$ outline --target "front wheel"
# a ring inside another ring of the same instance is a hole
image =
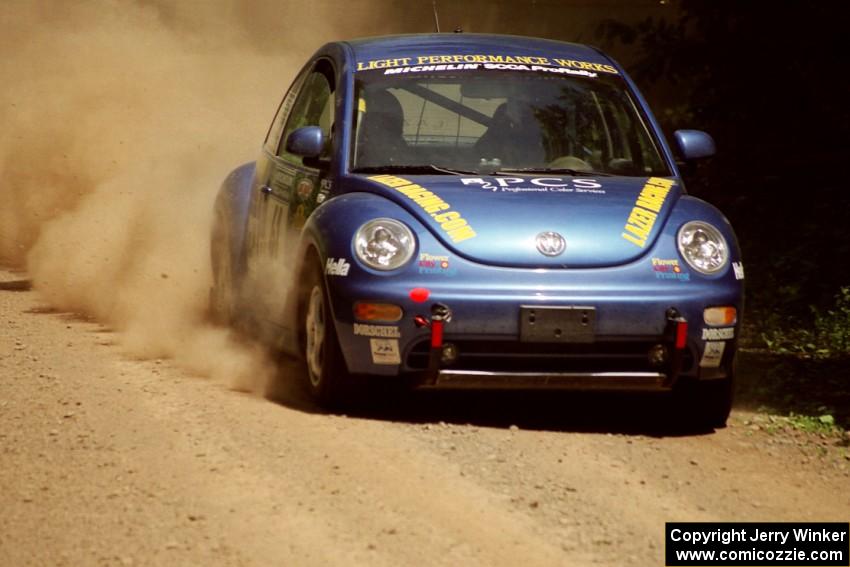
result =
[[[681,414],[689,425],[710,428],[724,428],[731,411],[733,400],[733,378],[730,376],[723,379],[683,384],[676,390],[676,403]]]
[[[303,353],[306,366],[306,386],[313,399],[321,405],[327,407],[336,407],[345,402],[351,386],[351,378],[347,370],[338,342],[330,309],[330,303],[327,290],[320,270],[314,266],[307,279],[303,297],[301,322],[303,333]]]

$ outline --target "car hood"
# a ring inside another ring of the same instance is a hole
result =
[[[363,175],[354,175],[348,190],[372,192],[392,200],[408,210],[452,251],[471,260],[491,265],[536,268],[583,268],[613,266],[633,261],[652,246],[682,191],[679,183],[670,178],[533,176]],[[558,237],[554,235],[539,237],[545,233],[557,233],[567,243],[562,252],[550,256],[540,251],[548,246],[550,254],[557,252]]]

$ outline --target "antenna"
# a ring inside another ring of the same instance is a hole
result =
[[[436,0],[432,0],[433,13],[434,17],[434,21],[436,33],[440,33],[439,19],[438,14],[437,6],[437,2]]]

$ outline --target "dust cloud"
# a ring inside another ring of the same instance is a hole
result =
[[[0,264],[25,267],[42,295],[57,308],[86,313],[117,329],[128,352],[141,357],[172,357],[195,373],[216,378],[241,389],[259,387],[272,367],[257,350],[234,341],[227,332],[205,322],[210,282],[209,241],[213,199],[221,181],[235,166],[254,159],[273,112],[299,66],[325,41],[358,36],[432,31],[432,2],[385,0],[212,0],[197,3],[172,0],[1,0],[0,9]],[[574,39],[586,31],[590,18],[586,4],[573,5],[585,18],[559,4],[477,0],[466,3],[439,3],[444,28],[519,33]]]
[[[122,344],[133,357],[173,358],[194,373],[216,379],[239,389],[260,389],[273,368],[263,351],[233,339],[227,330],[208,325],[206,312],[210,282],[209,243],[213,201],[220,183],[231,169],[254,158],[277,103],[298,67],[323,40],[315,26],[308,40],[286,16],[286,3],[225,1],[198,3],[93,0],[77,2],[6,0],[0,4],[0,223],[0,263],[26,268],[39,292],[56,308],[88,314],[119,331]],[[255,21],[268,28],[276,22],[281,34],[270,51],[260,44],[270,36],[250,33]],[[321,9],[312,7],[313,21],[321,21]]]

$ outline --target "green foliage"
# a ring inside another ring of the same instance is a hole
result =
[[[815,335],[821,348],[828,349],[832,353],[842,355],[850,354],[850,287],[842,287],[836,296],[834,308],[823,313],[814,309]]]
[[[670,140],[675,129],[701,128],[715,136],[718,156],[682,170],[689,193],[713,203],[728,215],[736,231],[747,270],[747,319],[757,321],[764,341],[772,351],[815,357],[847,356],[848,352],[848,301],[833,301],[836,292],[849,284],[842,260],[850,256],[850,225],[845,219],[850,197],[838,173],[846,170],[846,147],[850,134],[850,115],[847,111],[848,78],[834,73],[834,62],[824,57],[812,57],[811,53],[837,53],[846,34],[830,3],[815,3],[801,11],[798,3],[766,2],[711,2],[704,0],[671,0],[669,13],[630,25],[613,19],[602,22],[596,36],[615,57],[629,60],[627,71],[636,79]],[[788,29],[800,30],[800,36],[788,36]]]
[[[843,438],[845,430],[836,421],[835,417],[829,413],[803,414],[792,411],[785,415],[772,414],[770,408],[760,407],[757,414],[745,421],[744,425],[753,426],[770,434],[779,434],[792,431],[828,437]],[[827,410],[822,407],[820,411]]]
[[[791,413],[787,418],[787,423],[795,429],[806,432],[813,433],[832,433],[838,431],[834,417],[830,414],[825,414],[818,416],[810,416]]]
[[[772,349],[743,349],[738,352],[738,370],[736,374],[736,407],[779,416],[801,415],[812,416],[824,425],[832,423],[843,429],[850,429],[850,356],[819,356],[795,353],[779,353],[777,345]]]
[[[780,354],[790,353],[804,356],[818,358],[841,357],[850,355],[850,287],[842,287],[835,297],[833,306],[825,310],[810,306],[812,329],[793,325],[775,314],[765,317],[761,337],[764,344],[770,351]]]

